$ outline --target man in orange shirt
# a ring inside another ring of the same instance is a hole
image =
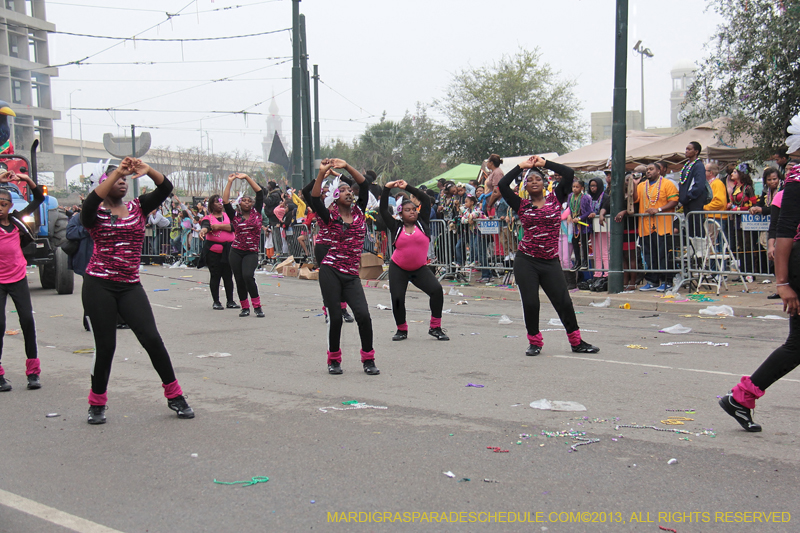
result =
[[[667,237],[672,235],[673,221],[673,216],[660,213],[673,213],[678,202],[678,189],[671,181],[661,176],[659,170],[655,164],[648,164],[646,172],[647,179],[642,181],[637,187],[635,192],[634,201],[639,203],[639,213],[651,215],[640,217],[639,232],[643,244],[644,266],[656,269],[660,272],[649,272],[645,274],[646,284],[638,289],[642,291],[656,291],[663,292],[672,287],[667,284],[667,276],[664,272],[667,268]]]

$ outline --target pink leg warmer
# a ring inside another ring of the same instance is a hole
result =
[[[322,308],[323,314],[326,318],[328,316],[327,312],[327,308],[323,305]]]
[[[0,376],[2,376],[6,373],[5,372],[3,368],[1,364],[0,367]]]
[[[540,332],[535,335],[532,335],[528,334],[527,336],[530,345],[538,346],[539,347],[543,347],[543,338],[541,332]]]
[[[168,399],[172,399],[182,395],[182,390],[177,380],[176,380],[168,384],[161,384],[164,389],[164,396]]]
[[[436,318],[432,316],[431,315],[430,322],[430,327],[431,329],[440,328],[441,326],[441,318]]]
[[[362,363],[368,360],[374,360],[375,356],[375,354],[374,350],[368,351],[370,352],[365,352],[364,350],[360,350],[361,359]]]
[[[328,358],[327,363],[330,364],[333,362],[336,362],[341,363],[342,359],[342,354],[341,350],[339,350],[335,352],[327,351],[327,354]]]
[[[407,323],[402,323],[404,324],[397,325],[397,330],[400,331],[408,331],[408,327]]]
[[[107,404],[107,392],[101,394],[97,394],[90,390],[89,396],[88,397],[88,401],[89,405],[96,406],[103,406]]]
[[[345,302],[341,302],[341,309],[344,310],[346,309],[347,305],[347,303]]]
[[[26,359],[26,375],[40,375],[41,372],[40,367],[40,361],[37,357],[32,359]]]
[[[260,297],[254,297],[256,298],[251,298],[252,304],[253,308],[257,308],[261,307],[261,302]]]
[[[743,406],[749,409],[755,409],[755,400],[763,396],[766,393],[752,383],[749,376],[743,376],[738,384],[735,385],[732,390],[732,395],[734,399]]]
[[[250,307],[250,303],[248,299],[244,299],[246,300],[240,300],[240,304],[243,310],[244,309],[249,309]]]
[[[567,334],[568,339],[571,346],[578,346],[581,342],[581,338],[580,329],[575,331]]]

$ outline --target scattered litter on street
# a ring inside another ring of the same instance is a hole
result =
[[[455,476],[456,475],[452,473],[454,472],[448,471],[447,472],[443,472],[443,474],[450,478],[454,478]]]
[[[718,306],[709,306],[704,309],[699,310],[699,315],[713,315],[734,316],[734,310],[730,306],[726,305],[722,305]]]
[[[610,306],[611,302],[611,301],[610,297],[607,297],[604,301],[599,303],[591,302],[590,301],[589,306],[600,308],[606,308]]]
[[[530,407],[533,408],[542,410],[563,411],[587,411],[587,408],[582,404],[572,401],[552,401],[545,399],[541,399],[530,403]]]
[[[456,303],[456,305],[468,305],[468,301],[466,300],[461,300]]]
[[[90,354],[95,352],[94,348],[88,348],[86,349],[79,349],[72,352],[75,354]]]
[[[378,304],[376,305],[377,309],[382,310],[386,310],[390,309],[390,308],[381,304]]]
[[[509,453],[509,450],[504,450],[499,447],[497,447],[487,446],[487,449],[492,451],[495,453]]]
[[[5,335],[17,335],[22,331],[20,330],[6,330],[5,333]]]
[[[154,292],[162,292],[169,291],[169,289],[154,289],[153,293]]]
[[[753,318],[757,318],[760,319],[777,320],[788,320],[788,318],[783,317],[775,315],[767,315],[763,316],[757,316]]]
[[[326,413],[330,410],[341,411],[353,410],[372,409],[386,410],[389,408],[385,406],[375,406],[364,403],[359,402],[346,407],[329,406],[321,408],[318,408],[320,412]]]
[[[491,479],[485,478],[483,481],[487,483],[499,483],[499,481]]]
[[[486,386],[481,384],[468,383],[466,386],[466,387],[483,388]]]
[[[661,343],[661,346],[666,346],[689,345],[695,344],[700,345],[706,345],[715,347],[724,346],[726,347],[730,345],[727,342],[723,343],[716,343],[709,341],[686,341],[684,342],[675,342]]]
[[[212,481],[216,484],[229,485],[235,485],[240,484],[244,487],[255,485],[259,483],[264,483],[270,480],[265,476],[254,476],[248,482],[247,480],[243,481],[225,482],[219,481],[215,479]]]
[[[502,325],[506,325],[514,322],[506,315],[502,315],[498,322],[498,324]]]
[[[678,324],[671,326],[658,331],[662,333],[677,334],[686,334],[692,331],[692,329],[681,325],[682,324]]]
[[[46,418],[53,418],[61,416],[57,413],[50,413],[46,415]]]
[[[673,465],[678,463],[677,459],[673,458],[666,463],[669,465]]]
[[[629,344],[631,345],[626,345],[626,348],[635,349],[647,350],[648,348],[644,346],[635,344]]]
[[[561,320],[557,318],[553,318],[549,320],[548,325],[556,326],[560,326],[563,327],[563,324]]]
[[[211,353],[195,356],[198,358],[218,358],[231,357],[231,353],[219,352],[211,352]]]

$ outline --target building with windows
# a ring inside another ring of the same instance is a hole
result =
[[[683,61],[676,64],[671,71],[672,85],[670,96],[670,107],[671,127],[677,128],[681,126],[682,118],[685,112],[689,110],[682,110],[688,89],[695,82],[697,66],[692,61]]]
[[[58,75],[58,68],[49,67],[48,32],[55,31],[55,25],[46,21],[45,0],[2,0],[0,11],[0,99],[5,100],[16,113],[16,118],[12,118],[11,140],[17,153],[24,154],[28,152],[33,141],[38,138],[41,144],[41,151],[50,154],[54,153],[53,120],[60,120],[60,112],[52,109],[51,78]]]

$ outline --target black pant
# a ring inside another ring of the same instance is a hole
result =
[[[528,335],[535,335],[539,333],[539,318],[540,310],[539,287],[543,289],[565,327],[567,333],[571,333],[579,329],[572,301],[568,292],[565,278],[558,258],[548,259],[535,258],[518,251],[514,263],[514,275],[521,297],[525,323]]]
[[[588,268],[588,234],[582,233],[578,233],[573,236],[572,242],[573,244],[573,249],[575,256],[575,266],[577,267]]]
[[[344,274],[327,265],[322,265],[319,270],[319,281],[324,303],[328,310],[329,319],[328,334],[328,351],[335,352],[340,350],[341,329],[343,324],[341,302],[345,300],[351,308],[358,327],[363,352],[369,352],[373,351],[373,335],[372,324],[367,302],[358,276]]]
[[[208,251],[205,258],[210,274],[210,290],[214,302],[219,302],[219,292],[220,280],[224,281],[224,286],[227,302],[233,302],[233,280],[231,267],[229,262],[223,262],[224,258],[222,254]]]
[[[701,212],[704,210],[705,200],[705,196],[704,194],[699,198],[691,201],[685,204],[683,204],[684,212],[687,216],[688,232],[690,237],[704,237],[704,232],[703,219],[702,215],[696,215],[688,216],[689,213],[696,212]]]
[[[772,352],[768,357],[751,376],[752,383],[764,391],[775,382],[796,368],[800,363],[800,315],[790,316],[789,329],[789,334],[784,344]],[[791,288],[800,295],[800,244],[796,243],[792,250],[789,263],[789,280]]]
[[[259,295],[255,278],[255,271],[258,265],[258,252],[246,252],[231,248],[229,259],[230,267],[236,282],[236,286],[239,299],[243,301],[247,300],[249,292],[250,298],[258,298]]]
[[[390,260],[389,267],[389,281],[393,315],[398,326],[406,323],[406,316],[405,299],[409,281],[430,297],[430,308],[432,317],[441,319],[444,298],[441,285],[429,267],[424,266],[414,271],[406,271]]]
[[[28,359],[36,359],[38,354],[36,336],[36,331],[30,294],[28,285],[27,278],[23,277],[20,281],[8,284],[0,284],[0,307],[3,311],[0,314],[0,358],[2,357],[3,345],[3,337],[6,330],[6,319],[5,310],[7,298],[10,295],[14,303],[24,338],[26,355]]]
[[[148,355],[163,384],[167,384],[177,381],[168,352],[158,331],[149,301],[141,284],[109,281],[86,275],[83,282],[82,299],[85,314],[88,318],[95,342],[95,352],[90,389],[96,394],[104,394],[107,390],[111,367],[116,346],[117,324],[117,313],[125,320]]]

